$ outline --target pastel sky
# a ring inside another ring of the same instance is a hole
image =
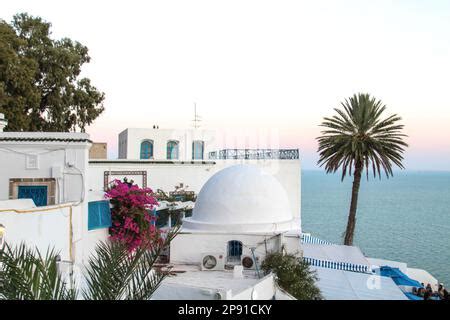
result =
[[[67,36],[88,46],[92,60],[83,70],[83,75],[90,77],[95,85],[106,94],[105,112],[88,130],[93,140],[108,142],[109,157],[117,158],[117,133],[128,127],[149,127],[158,123],[160,128],[187,127],[191,125],[194,100],[203,119],[203,127],[238,133],[262,130],[278,133],[281,147],[299,147],[304,169],[316,168],[317,155],[315,138],[320,134],[319,124],[323,116],[329,116],[342,100],[358,91],[369,92],[388,105],[388,111],[402,116],[410,146],[405,155],[405,167],[414,170],[450,170],[450,1],[325,0],[295,1],[248,1],[244,0],[162,1],[102,1],[98,0],[56,1],[16,0],[0,2],[0,18],[10,21],[15,13],[22,12],[38,15],[51,22],[54,38]]]

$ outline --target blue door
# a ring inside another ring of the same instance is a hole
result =
[[[233,240],[228,242],[228,262],[240,262],[242,254],[242,243],[241,241]]]
[[[47,204],[47,186],[19,186],[18,189],[18,198],[21,199],[26,198],[28,199],[32,199],[36,205],[37,206],[46,206]]]

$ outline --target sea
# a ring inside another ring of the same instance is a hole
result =
[[[354,244],[359,247],[366,256],[404,262],[410,267],[425,269],[446,286],[450,288],[450,172],[399,171],[388,179],[384,176],[380,179],[370,176],[368,181],[364,175],[360,188]],[[330,174],[317,170],[302,170],[302,196],[301,200],[302,218],[302,230],[322,239],[338,244],[342,244],[348,215],[353,177],[346,177],[342,183],[340,173]]]

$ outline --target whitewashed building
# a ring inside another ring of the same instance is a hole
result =
[[[95,245],[98,239],[106,239],[107,233],[107,228],[88,230],[89,221],[87,196],[88,192],[88,153],[91,142],[88,135],[83,133],[0,132],[0,223],[3,227],[3,234],[4,240],[13,245],[24,241],[31,245],[35,245],[44,253],[50,246],[60,250],[61,259],[65,261],[76,261],[81,262],[86,259]]]
[[[154,126],[154,128],[128,128],[121,132],[118,137],[119,155],[119,159],[124,159],[161,160],[178,160],[182,161],[195,160],[202,160],[206,159],[209,152],[215,150],[215,131],[199,129],[187,129],[183,130],[175,129],[160,129]]]
[[[198,194],[192,214],[183,220],[181,232],[171,243],[169,255],[176,276],[167,278],[155,293],[153,299],[293,299],[277,287],[273,274],[263,275],[259,267],[267,253],[283,249],[303,257],[318,274],[318,285],[327,299],[401,299],[406,297],[392,279],[375,274],[374,270],[384,265],[396,267],[398,262],[366,258],[358,248],[334,245],[301,233],[301,166],[298,149],[257,149],[217,148],[213,132],[199,130],[127,129],[119,135],[119,159],[89,159],[89,149],[92,143],[85,133],[2,132],[7,122],[0,113],[0,245],[5,241],[13,245],[24,241],[44,252],[51,246],[60,251],[61,259],[79,269],[86,261],[98,242],[107,240],[110,223],[109,202],[104,200],[104,193],[111,181],[126,178],[134,180],[139,186],[171,192],[177,184]],[[407,268],[406,264],[401,264],[403,271],[418,281],[427,281],[433,277],[423,270]]]
[[[250,300],[263,299],[293,299],[278,288],[272,274],[266,275],[258,268],[268,253],[283,250],[301,256],[300,227],[292,213],[285,190],[276,178],[254,165],[235,165],[221,170],[212,176],[200,190],[192,217],[184,219],[180,232],[170,244],[170,262],[178,276],[166,278],[155,293],[152,299],[246,299]]]
[[[144,187],[150,187],[155,191],[160,190],[167,192],[174,190],[175,186],[182,185],[197,194],[211,176],[223,169],[236,164],[250,164],[258,166],[278,180],[287,196],[290,209],[297,222],[297,226],[301,226],[301,166],[298,149],[269,149],[265,148],[247,149],[228,148],[222,149],[218,142],[216,132],[212,130],[194,129],[160,129],[156,127],[148,129],[128,128],[121,132],[118,137],[119,151],[119,159],[89,159],[88,197],[90,201],[101,200],[109,183],[115,179],[127,178]]]

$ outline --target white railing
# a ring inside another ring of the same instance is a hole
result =
[[[301,242],[307,244],[318,244],[333,245],[333,243],[314,237],[308,234],[302,234],[301,237]]]
[[[299,159],[299,149],[224,149],[217,151],[209,152],[209,160],[234,159],[244,159],[248,160],[255,159],[257,160],[262,159],[269,159],[286,160]]]
[[[324,268],[355,272],[364,273],[371,273],[369,266],[365,265],[355,264],[344,262],[338,262],[323,260],[316,259],[307,257],[303,257],[304,261],[312,266],[320,267]]]

